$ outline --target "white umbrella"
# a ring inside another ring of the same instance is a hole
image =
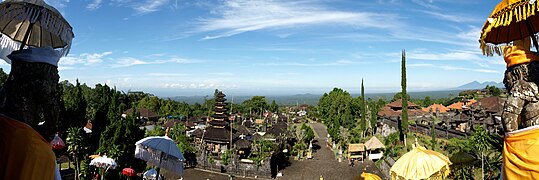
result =
[[[135,157],[146,161],[159,167],[175,173],[179,175],[183,175],[183,163],[185,159],[182,153],[173,140],[165,136],[156,136],[152,137],[147,137],[140,140],[135,143],[136,146]],[[157,170],[157,175],[159,175],[159,170]]]
[[[143,174],[143,178],[149,180],[156,180],[157,175],[157,171],[155,169],[151,169],[147,171]],[[159,179],[161,179],[160,177]]]
[[[90,163],[90,165],[98,167],[103,168],[103,175],[101,176],[103,180],[104,173],[110,169],[114,169],[117,167],[117,163],[112,159],[107,157],[108,156],[101,156],[103,157],[98,157],[93,159]]]

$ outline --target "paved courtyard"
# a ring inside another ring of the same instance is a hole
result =
[[[384,179],[384,177],[372,161],[361,163],[353,167],[349,166],[347,161],[339,162],[338,161],[330,148],[326,146],[327,131],[324,125],[320,123],[312,123],[313,128],[318,135],[314,142],[313,147],[320,147],[313,154],[313,159],[311,159],[300,161],[291,160],[291,165],[280,171],[284,175],[281,177],[277,177],[277,179],[290,180],[318,180],[322,175],[325,180],[345,180],[349,179],[351,180],[360,176],[366,166],[367,172],[377,174]],[[225,180],[230,179],[228,175],[224,174],[209,172],[196,169],[186,169],[184,173],[184,180]],[[232,179],[254,179],[252,178],[247,178],[235,177]]]

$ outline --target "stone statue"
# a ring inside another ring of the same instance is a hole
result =
[[[511,132],[523,128],[533,126],[539,124],[539,87],[538,89],[539,77],[539,57],[529,50],[531,45],[529,38],[524,38],[526,39],[514,41],[513,46],[508,46],[504,47],[504,58],[508,66],[505,72],[504,83],[509,95],[502,114],[502,121],[506,132]]]

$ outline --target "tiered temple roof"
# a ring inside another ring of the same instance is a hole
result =
[[[205,140],[209,141],[213,141],[217,143],[230,143],[230,128],[228,120],[228,110],[226,107],[227,103],[226,102],[226,95],[220,91],[216,94],[215,101],[214,113],[212,116],[213,119],[207,122],[212,126],[207,128],[204,137]]]

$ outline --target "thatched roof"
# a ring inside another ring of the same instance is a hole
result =
[[[365,141],[365,146],[367,150],[371,150],[378,149],[383,148],[381,149],[385,148],[385,147],[381,141],[377,138],[374,136],[372,137],[366,142]]]
[[[252,134],[251,130],[247,128],[247,127],[243,125],[239,125],[237,129],[237,130],[240,134],[247,135],[252,135]]]
[[[150,110],[146,108],[138,108],[137,107],[136,112],[140,114],[140,116],[148,118],[157,118],[158,116],[157,114]],[[125,114],[129,115],[133,113],[133,108],[131,108],[124,112],[124,114]]]
[[[365,151],[365,145],[363,144],[349,144],[348,147],[348,152],[360,152]]]
[[[247,149],[251,147],[251,142],[245,139],[241,139],[237,140],[235,143],[234,141],[234,145],[238,148],[243,149]]]
[[[477,108],[480,106],[486,110],[488,112],[494,113],[501,112],[503,109],[503,100],[500,98],[495,96],[491,96],[491,97],[484,98],[471,105],[471,107],[476,108]]]
[[[230,132],[227,128],[223,128],[207,127],[204,136],[204,140],[216,141],[223,142],[230,142]]]

